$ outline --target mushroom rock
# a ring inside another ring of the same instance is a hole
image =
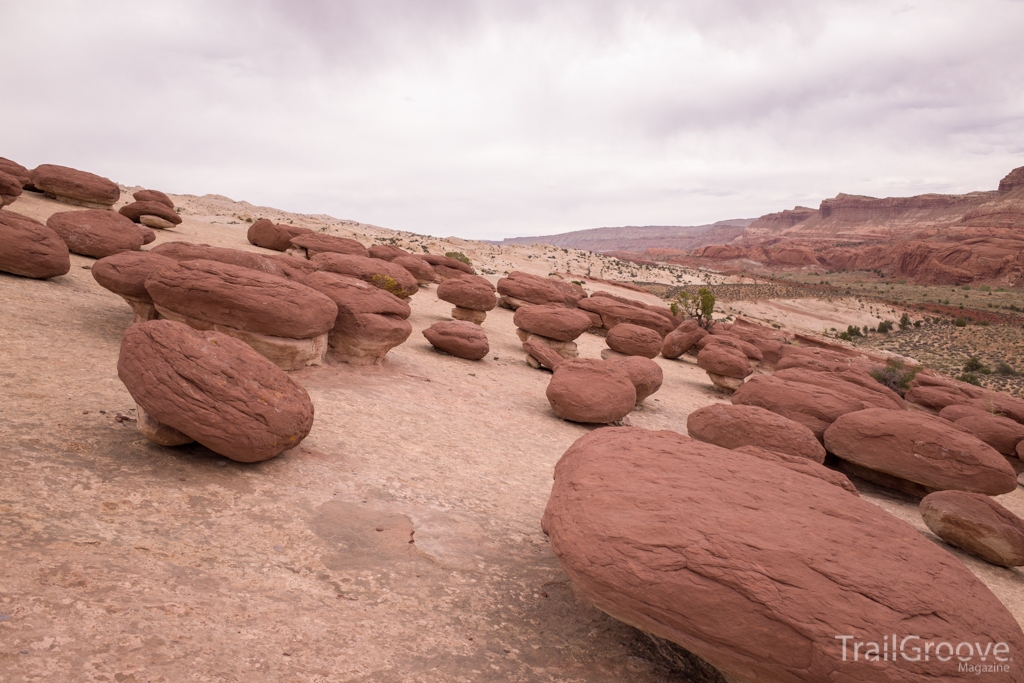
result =
[[[430,254],[424,254],[419,257],[421,258],[436,269],[439,267],[443,269],[445,268],[471,275],[475,274],[472,266],[456,259],[446,256]]]
[[[455,320],[438,322],[423,330],[422,334],[434,348],[456,357],[475,361],[484,358],[490,350],[486,334],[480,326],[471,322]]]
[[[501,306],[515,310],[522,306],[530,304],[538,305],[555,304],[565,306],[566,296],[553,280],[518,271],[512,271],[507,277],[499,279],[497,285],[497,291],[501,296]]]
[[[779,682],[917,683],[975,679],[974,673],[958,673],[957,661],[914,658],[913,646],[950,642],[1005,643],[1010,654],[1024,650],[1024,635],[1010,611],[961,562],[906,523],[865,499],[836,491],[836,486],[769,460],[695,441],[674,433],[624,427],[594,430],[577,440],[559,460],[542,522],[553,552],[576,589],[610,616],[678,645],[709,663],[732,683]],[[863,642],[894,633],[920,638],[907,643],[906,658],[865,658]],[[1024,680],[1016,661],[1004,680]],[[861,656],[855,660],[851,652],[859,642]]]
[[[606,336],[606,342],[611,350],[630,356],[638,356],[652,359],[660,353],[663,345],[662,337],[655,331],[649,328],[627,323],[621,323],[610,329]]]
[[[771,461],[798,472],[809,475],[838,487],[859,496],[857,489],[847,476],[806,458],[753,445],[748,445],[736,448],[732,450]]]
[[[870,470],[915,483],[930,490],[955,489],[993,495],[1007,493],[1017,488],[1015,471],[996,450],[942,418],[924,413],[873,408],[841,415],[824,431],[824,444],[827,450],[842,460]]]
[[[683,317],[680,315],[673,315],[667,307],[648,304],[634,299],[613,294],[603,290],[599,290],[594,292],[592,296],[606,298],[637,308],[658,314],[667,319],[673,329],[683,322]]]
[[[175,263],[161,268],[146,278],[145,285],[160,317],[183,322],[197,329],[213,329],[240,339],[284,369],[296,369],[322,360],[327,349],[329,331],[335,322],[339,309],[329,297],[305,285],[244,267],[207,260],[196,260]]]
[[[531,336],[522,342],[522,345],[527,354],[526,362],[536,369],[545,368],[553,371],[558,365],[566,360],[553,348],[547,344],[541,342],[537,336]]]
[[[379,259],[355,255],[325,252],[315,255],[310,261],[321,270],[357,278],[402,298],[410,297],[419,291],[419,286],[414,276],[399,265]]]
[[[195,439],[169,426],[161,423],[150,416],[141,405],[136,403],[136,422],[139,432],[148,440],[159,445],[169,447],[193,443]]]
[[[175,207],[173,202],[168,195],[160,191],[144,189],[134,193],[133,198],[138,202],[156,202],[164,205],[173,210]]]
[[[697,362],[698,366],[706,371],[713,384],[719,389],[728,393],[734,391],[742,386],[746,377],[752,374],[753,370],[746,356],[738,350],[723,344],[715,344],[704,347],[698,355]]]
[[[557,304],[547,304],[545,305],[528,305],[519,307],[514,314],[513,323],[518,328],[532,334],[563,342],[569,342],[574,340],[590,328],[591,320],[580,311],[569,309]]]
[[[694,347],[699,351],[704,349],[708,344],[722,344],[733,348],[741,352],[752,362],[759,362],[763,360],[763,355],[759,349],[754,345],[750,343],[734,337],[725,335],[711,335],[710,334],[695,342]]]
[[[169,229],[182,223],[182,219],[173,208],[168,208],[163,202],[149,201],[138,201],[121,207],[118,213],[136,223],[142,223],[147,226],[162,229]],[[159,221],[142,221],[147,218],[155,218]]]
[[[291,239],[301,234],[314,233],[311,229],[281,224],[275,224],[268,219],[259,219],[250,226],[247,232],[247,239],[253,245],[277,251],[283,252],[291,248]]]
[[[653,329],[662,337],[667,335],[677,326],[674,322],[663,316],[646,309],[621,303],[611,298],[600,296],[592,296],[578,302],[577,306],[581,309],[600,315],[604,328],[609,330],[622,323],[629,323]]]
[[[60,212],[52,214],[47,221],[47,226],[62,238],[71,252],[98,259],[125,251],[138,251],[144,243],[144,235],[135,224],[126,218],[112,211],[95,209]]]
[[[378,244],[369,247],[368,252],[370,257],[376,258],[388,261],[392,261],[396,258],[403,256],[411,256],[410,252],[393,245],[385,244]]]
[[[1024,566],[1024,521],[994,500],[983,494],[952,490],[930,493],[920,502],[920,512],[928,528],[946,542],[967,552],[999,566],[1010,567]]]
[[[178,241],[180,242],[165,242],[151,249],[149,253],[156,253],[178,261],[209,260],[247,268],[268,274],[296,281],[301,283],[307,275],[318,270],[309,260],[288,255],[260,253]]]
[[[560,290],[564,297],[566,305],[573,307],[581,300],[588,297],[587,293],[580,285],[553,277],[548,279],[550,283]]]
[[[777,377],[777,373],[771,376],[754,376],[732,395],[731,401],[735,405],[752,405],[764,408],[808,427],[820,441],[823,437],[826,428],[842,415],[871,408],[882,408],[898,410],[891,401],[879,394],[865,390],[841,380],[822,386],[813,383],[792,381]]]
[[[290,250],[294,250],[298,256],[310,258],[320,253],[334,253],[355,255],[369,258],[369,252],[361,243],[355,240],[321,233],[308,232],[297,235],[290,240],[292,246]]]
[[[1012,456],[1016,455],[1017,445],[1024,440],[1024,425],[1008,418],[991,414],[974,414],[962,417],[954,422],[955,425],[973,435],[996,450],[1003,455]]]
[[[174,431],[162,430],[164,426],[196,441],[217,453],[240,462],[254,462],[266,460],[296,446],[308,435],[313,423],[314,409],[306,391],[279,368],[243,343],[227,335],[209,330],[197,330],[170,320],[155,320],[129,326],[122,341],[117,368],[119,377],[139,407],[144,436],[174,437]]]
[[[4,206],[12,204],[23,192],[22,184],[17,177],[6,173],[0,170],[0,209]]]
[[[654,361],[645,357],[633,355],[610,359],[605,361],[626,372],[636,391],[636,406],[641,405],[645,399],[657,392],[663,384],[663,372],[660,366]]]
[[[456,319],[480,324],[485,320],[487,311],[493,310],[497,303],[494,285],[484,278],[477,276],[467,275],[461,278],[444,280],[437,286],[437,295],[440,300],[452,303],[455,307],[452,312],[452,317]]]
[[[666,359],[676,359],[693,348],[698,341],[708,335],[707,331],[699,327],[696,321],[688,320],[664,337],[661,353]]]
[[[393,264],[403,267],[412,274],[420,285],[427,284],[437,281],[439,278],[431,265],[419,257],[412,255],[400,256],[390,259]]]
[[[622,419],[632,411],[636,403],[636,390],[628,374],[622,369],[607,361],[586,359],[577,359],[561,362],[554,370],[546,391],[547,397],[555,414],[561,419],[583,423],[611,423]]]
[[[153,273],[163,267],[175,264],[174,260],[156,253],[141,251],[125,251],[100,259],[93,264],[91,271],[93,278],[104,288],[122,297],[134,312],[133,322],[140,322],[155,319],[157,315],[153,300],[145,286],[145,280]]]
[[[56,232],[36,220],[0,208],[0,271],[21,276],[38,279],[46,279],[66,274],[70,271],[70,260],[68,247]]]
[[[690,413],[687,419],[687,430],[690,437],[730,449],[735,449],[744,446],[755,446],[820,463],[825,461],[826,451],[811,430],[802,424],[760,407],[747,405],[713,404]]]
[[[7,174],[16,178],[21,189],[30,189],[25,186],[31,186],[31,174],[29,170],[23,166],[11,160],[0,157],[0,172]]]
[[[329,335],[327,359],[354,365],[381,364],[390,350],[406,341],[413,331],[407,319],[411,314],[411,309],[407,303],[393,294],[356,278],[319,270],[308,277],[308,285],[330,297],[338,306],[338,314],[334,326]]]
[[[45,164],[39,166],[31,172],[31,184],[52,199],[66,203],[83,206],[89,208],[108,209],[116,203],[120,196],[120,188],[114,183],[106,178],[90,173],[63,166]]]

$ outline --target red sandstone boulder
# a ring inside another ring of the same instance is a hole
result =
[[[143,223],[150,227],[155,227],[161,229],[166,229],[182,223],[182,219],[173,208],[168,208],[163,202],[149,201],[138,201],[121,207],[118,213],[136,223]],[[155,218],[159,221],[144,220],[148,218]]]
[[[838,387],[834,384],[820,386],[813,383],[792,381],[772,376],[756,376],[747,381],[732,396],[732,403],[736,405],[751,405],[761,407],[788,418],[807,427],[821,440],[826,428],[842,415],[871,408],[881,407],[896,410],[895,406],[885,398],[873,392],[861,391],[854,385],[838,380]]]
[[[527,362],[535,367],[541,367],[553,371],[558,365],[566,360],[560,353],[550,346],[540,341],[540,337],[532,336],[522,342],[523,349],[528,353]]]
[[[238,340],[214,331],[199,331],[174,321],[158,320],[133,325],[125,332],[118,361],[118,375],[140,408],[153,420],[180,432],[217,453],[241,462],[256,462],[271,458],[297,445],[311,431],[314,409],[306,391],[272,363]]]
[[[383,244],[369,246],[368,252],[370,257],[390,261],[402,256],[411,256],[410,252],[393,245]]]
[[[203,323],[292,339],[307,339],[326,334],[334,325],[339,310],[332,300],[323,294],[302,284],[242,267],[208,260],[182,261],[159,269],[146,279],[145,286],[161,315],[175,314]]]
[[[307,259],[287,255],[267,254],[228,248],[213,247],[203,244],[194,244],[186,242],[164,242],[149,251],[178,261],[207,260],[243,267],[302,283],[307,275],[316,271],[316,267]]]
[[[308,276],[308,285],[328,296],[337,305],[338,313],[334,326],[329,335],[328,359],[355,365],[381,364],[390,350],[406,341],[413,331],[407,319],[412,311],[407,303],[389,292],[352,277],[321,271]]]
[[[735,683],[760,681],[893,683],[974,680],[974,673],[958,673],[956,661],[867,661],[863,654],[854,662],[850,640],[844,661],[841,636],[852,635],[857,642],[883,639],[872,634],[908,634],[927,642],[1006,642],[1011,653],[1024,649],[1024,634],[1009,611],[963,564],[908,525],[865,499],[838,492],[834,485],[767,460],[695,441],[671,432],[654,432],[633,428],[597,429],[577,440],[559,460],[542,524],[557,558],[576,589],[611,616],[674,643],[699,656]],[[1013,662],[1007,680],[1022,680],[1021,668]]]
[[[956,404],[965,404],[976,398],[983,398],[986,394],[986,390],[972,385],[947,378],[935,373],[925,371],[917,374],[904,397],[906,401],[914,403],[937,410]]]
[[[636,390],[628,374],[619,367],[602,360],[576,359],[562,362],[555,369],[546,391],[547,397],[556,415],[562,419],[582,423],[608,423],[620,420],[632,411],[636,403]]]
[[[433,347],[456,357],[475,361],[483,358],[489,353],[489,346],[486,334],[480,326],[470,322],[455,320],[435,323],[421,332]]]
[[[752,374],[753,370],[747,358],[742,352],[722,344],[715,344],[705,347],[698,355],[697,362],[698,366],[705,370],[714,384],[727,391],[733,391],[742,386],[744,378]]]
[[[938,412],[940,417],[954,423],[958,420],[965,417],[978,415],[983,416],[987,416],[992,414],[978,407],[967,405],[949,405]]]
[[[621,369],[628,375],[636,391],[636,405],[641,405],[645,399],[655,393],[661,388],[663,381],[663,372],[660,366],[654,361],[648,358],[635,356],[613,358],[606,361],[612,365]]]
[[[513,271],[506,277],[499,280],[497,284],[497,291],[503,298],[504,305],[510,308],[518,308],[526,304],[533,304],[538,305],[551,304],[566,305],[566,296],[553,280],[518,271]]]
[[[413,275],[419,284],[428,284],[438,280],[436,273],[431,265],[417,256],[409,255],[407,256],[399,256],[389,260],[394,264],[403,267]]]
[[[477,276],[469,276],[464,278],[446,280],[438,285],[436,294],[438,298],[461,308],[477,311],[486,312],[494,309],[497,303],[494,286],[484,278]]]
[[[69,249],[57,233],[36,220],[8,211],[0,209],[0,271],[31,278],[46,279],[66,274],[70,269]]]
[[[577,305],[580,309],[594,313],[601,317],[604,328],[609,330],[622,323],[629,323],[650,328],[663,337],[670,333],[676,327],[676,323],[662,315],[646,309],[621,303],[611,298],[596,295],[579,301]]]
[[[755,446],[821,463],[825,460],[826,452],[811,430],[799,423],[760,407],[747,405],[713,404],[690,413],[687,420],[687,430],[690,437],[726,448],[735,449],[744,446]]]
[[[1024,425],[1008,418],[991,414],[976,414],[964,416],[955,421],[955,425],[970,433],[1002,454],[1012,456],[1016,454],[1017,445],[1024,440]]]
[[[306,256],[310,258],[320,253],[332,253],[347,254],[365,257],[369,258],[369,252],[362,244],[355,240],[319,233],[310,232],[300,234],[294,237],[290,241],[293,247],[304,251]]]
[[[39,166],[31,172],[31,184],[52,199],[68,203],[94,208],[109,208],[120,198],[120,188],[107,178],[63,166],[45,164]]]
[[[156,202],[164,205],[173,210],[175,207],[173,201],[164,193],[160,191],[144,189],[134,193],[133,198],[138,202]]]
[[[627,323],[622,323],[610,329],[607,334],[606,342],[611,350],[630,356],[639,356],[651,359],[658,355],[662,349],[663,342],[661,336],[655,331],[649,328]]]
[[[1024,566],[1024,521],[986,495],[961,491],[938,491],[927,496],[921,501],[920,511],[926,524],[937,536],[954,546],[994,564],[1006,567]]]
[[[29,189],[25,187],[31,185],[31,174],[29,170],[23,166],[11,160],[0,157],[0,172],[5,173],[17,179],[21,189]]]
[[[698,340],[693,346],[699,351],[712,344],[722,344],[733,348],[744,354],[750,361],[759,362],[763,360],[763,356],[760,350],[755,346],[738,338],[724,335],[707,335]]]
[[[22,185],[19,179],[0,170],[0,208],[11,204],[22,194],[23,190]]]
[[[409,297],[419,291],[418,283],[411,273],[392,262],[356,255],[325,252],[314,256],[311,261],[318,269],[357,278],[402,298]]]
[[[291,247],[291,239],[302,234],[314,234],[311,229],[282,224],[275,224],[268,219],[259,219],[250,226],[247,232],[247,239],[251,244],[272,250],[284,252]]]
[[[471,275],[475,274],[472,266],[456,259],[446,256],[430,254],[424,254],[419,257],[436,268],[448,269]]]
[[[896,393],[873,378],[856,370],[841,370],[830,372],[817,372],[796,368],[788,368],[774,373],[773,377],[788,381],[805,383],[825,388],[829,388],[840,394],[851,392],[852,396],[860,397],[868,401],[876,401],[877,407],[889,407],[903,411],[907,408],[905,400]]]
[[[156,253],[140,251],[125,251],[98,260],[91,268],[91,274],[100,285],[125,299],[135,314],[135,323],[156,318],[157,313],[152,299],[145,287],[145,280],[160,268],[174,264],[174,260]]]
[[[677,359],[692,348],[699,340],[708,335],[706,331],[699,327],[695,321],[690,320],[683,323],[664,338],[661,353],[666,359]]]
[[[108,210],[84,210],[53,213],[47,221],[47,226],[62,238],[72,253],[93,257],[98,259],[125,251],[138,251],[144,243],[144,235],[137,226],[125,217]]]
[[[861,467],[912,482],[933,490],[954,489],[996,495],[1013,491],[1017,485],[1015,472],[999,453],[983,442],[939,417],[918,412],[869,409],[840,416],[824,433],[824,443],[827,450],[842,459]]]
[[[568,282],[557,278],[548,278],[551,283],[563,293],[566,305],[571,307],[576,305],[579,301],[587,297],[586,291],[580,286],[572,282]]]
[[[780,465],[826,482],[859,496],[859,492],[847,476],[806,458],[764,448],[758,446],[746,445],[731,450],[774,462]]]
[[[1024,399],[1001,392],[986,390],[985,396],[969,400],[967,405],[973,405],[993,414],[999,414],[1024,425]]]
[[[558,304],[549,304],[545,305],[525,305],[518,308],[514,314],[513,321],[516,327],[529,333],[556,340],[566,342],[573,341],[590,328],[591,321],[585,314]]]

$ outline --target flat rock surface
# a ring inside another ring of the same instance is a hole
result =
[[[436,353],[420,333],[431,324],[450,319],[451,304],[436,300],[433,284],[413,299],[411,338],[390,352],[383,367],[328,366],[288,373],[307,389],[316,408],[314,427],[301,446],[262,464],[245,465],[225,460],[196,445],[167,449],[147,443],[131,421],[135,405],[116,375],[118,347],[133,314],[120,297],[100,287],[86,268],[94,261],[71,254],[71,273],[45,282],[0,275],[0,345],[7,361],[0,370],[0,431],[4,479],[19,485],[0,487],[0,548],[4,548],[0,608],[0,671],[14,683],[26,681],[249,681],[474,682],[650,683],[681,680],[661,663],[639,632],[599,612],[570,585],[538,525],[551,488],[553,467],[566,448],[591,429],[555,418],[544,393],[551,374],[528,367],[508,309],[496,308],[483,323],[492,351],[475,364]],[[683,431],[690,411],[726,399],[711,390],[705,373],[686,357],[678,361],[655,360],[664,370],[663,388],[627,417],[637,427]],[[233,216],[255,210],[223,198],[173,197],[185,221],[156,242],[180,239],[271,254],[245,243],[248,225]],[[1019,571],[1003,570],[954,549],[956,556],[989,586],[1018,619],[1024,618],[1024,582]],[[859,482],[863,496],[928,534],[914,500]],[[542,264],[533,247],[503,247],[493,264],[504,271]],[[42,221],[68,207],[32,194],[10,207]],[[577,340],[582,357],[598,358],[605,341],[586,333]],[[1024,514],[1024,495],[1021,489],[997,499],[1018,515]],[[299,215],[260,210],[275,221],[319,225]],[[454,244],[478,262],[478,252]]]

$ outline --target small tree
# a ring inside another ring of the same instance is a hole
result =
[[[701,287],[695,295],[685,291],[679,291],[669,308],[674,315],[683,314],[687,317],[695,319],[701,328],[710,329],[714,324],[713,315],[715,303],[715,296],[707,287]]]
[[[904,330],[911,326],[910,318],[908,313],[904,312],[901,317],[899,323],[899,329]]]

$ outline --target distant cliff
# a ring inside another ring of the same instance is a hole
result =
[[[727,243],[741,236],[744,230],[754,219],[735,219],[697,226],[633,226],[596,228],[544,236],[508,238],[494,243],[499,245],[520,244],[526,245],[541,244],[600,252],[628,252],[644,254],[648,249],[676,251],[688,251],[711,243],[722,244]]]

